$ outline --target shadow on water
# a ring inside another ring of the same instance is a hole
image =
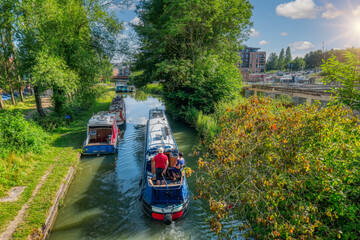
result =
[[[141,202],[137,199],[140,193],[139,181],[143,172],[144,150],[146,130],[146,121],[148,117],[148,113],[151,108],[164,108],[163,102],[149,94],[146,101],[140,101],[129,95],[125,99],[127,111],[127,123],[123,133],[123,138],[119,140],[118,154],[96,157],[90,157],[82,158],[79,168],[71,184],[68,192],[64,200],[64,206],[60,209],[49,238],[53,240],[62,239],[70,240],[75,239],[174,239],[216,239],[205,220],[210,216],[207,210],[207,204],[199,200],[191,200],[190,212],[184,219],[168,226],[162,223],[155,222],[143,214]],[[188,156],[197,140],[195,132],[184,124],[169,118],[170,124],[179,148],[186,157],[187,166],[196,169],[196,158]],[[188,180],[192,196],[195,192],[195,177],[191,176]]]

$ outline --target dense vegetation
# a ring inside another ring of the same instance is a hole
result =
[[[268,57],[266,68],[267,71],[274,70],[279,70],[288,69],[290,64],[290,69],[297,71],[304,69],[309,69],[320,68],[324,60],[326,61],[334,56],[341,62],[346,62],[345,52],[349,52],[355,55],[359,60],[360,56],[360,48],[349,48],[347,49],[334,49],[328,50],[323,52],[322,50],[311,51],[302,58],[301,57],[297,57],[293,60],[289,62],[288,61],[284,61],[285,57],[280,53],[279,57],[276,53],[270,53]]]
[[[305,62],[303,58],[296,57],[295,59],[292,59],[290,47],[287,47],[285,55],[284,53],[284,49],[282,49],[279,56],[278,57],[276,53],[271,53],[269,54],[266,66],[266,70],[268,71],[275,70],[283,70],[285,69],[295,71],[302,70],[305,66]]]
[[[45,1],[41,0],[3,0],[0,4],[1,15],[0,22],[0,36],[2,40],[0,47],[0,67],[1,71],[0,88],[8,91],[13,95],[14,89],[18,89],[21,94],[26,80],[34,87],[37,109],[41,118],[45,116],[41,103],[40,94],[46,90],[52,90],[53,109],[56,114],[62,115],[69,112],[69,107],[89,107],[99,95],[97,84],[110,77],[112,68],[110,62],[111,57],[116,53],[117,39],[116,37],[123,27],[116,17],[108,12],[107,6],[114,1],[93,0],[89,1],[71,0],[64,1],[58,0]],[[0,96],[0,107],[4,107]]]
[[[332,91],[336,97],[333,102],[339,102],[344,104],[355,110],[360,111],[360,73],[358,70],[360,63],[359,58],[354,54],[350,52],[346,52],[342,57],[345,58],[341,63],[335,55],[330,58],[326,60],[322,66],[324,78],[324,83],[332,86],[331,92]]]
[[[133,69],[140,73],[134,78],[134,82],[138,88],[150,82],[162,80],[163,84],[164,95],[168,108],[184,119],[188,113],[202,111],[207,114],[213,112],[217,103],[223,100],[235,98],[241,83],[240,73],[236,66],[238,59],[237,53],[243,35],[248,28],[253,6],[246,0],[214,1],[180,0],[171,1],[167,0],[141,0],[137,12],[141,21],[139,25],[134,26],[140,38],[140,53],[136,56],[137,62]]]
[[[203,144],[204,152],[198,162],[199,167],[205,173],[197,181],[199,196],[209,200],[210,209],[215,213],[210,222],[211,228],[224,235],[232,233],[221,232],[221,221],[230,216],[240,220],[235,229],[244,230],[245,236],[253,236],[260,239],[334,239],[340,237],[347,239],[357,239],[360,233],[360,174],[359,170],[360,158],[360,119],[352,116],[350,111],[338,105],[320,109],[317,105],[286,108],[280,104],[272,104],[269,99],[259,99],[254,97],[232,109],[220,119],[221,133],[209,143]]]
[[[19,112],[10,112],[6,111],[0,113],[0,158],[7,157],[11,153],[19,153],[34,152],[36,153],[41,151],[44,143],[45,143],[46,134],[43,129],[38,126],[32,122],[26,121],[23,115]]]

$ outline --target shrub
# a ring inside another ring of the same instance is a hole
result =
[[[233,109],[220,119],[221,133],[207,146],[203,145],[203,154],[197,163],[204,174],[197,178],[198,196],[209,200],[210,209],[214,212],[214,216],[210,221],[211,228],[222,234],[230,234],[221,231],[221,221],[232,215],[239,220],[238,230],[245,230],[246,235],[261,239],[357,239],[360,234],[360,171],[360,120],[339,105],[321,109],[317,105],[286,108],[278,103],[278,109],[274,109],[270,99],[259,99],[255,97]]]
[[[21,113],[17,112],[12,112],[7,111],[0,113],[0,157],[6,157],[12,152],[17,153],[36,152],[40,152],[45,142],[46,137],[46,133],[38,126],[33,122],[26,121],[24,117]]]
[[[163,88],[161,84],[159,83],[150,83],[152,84],[147,84],[147,85],[140,88],[140,90],[144,91],[144,92],[152,94],[162,94],[163,92]]]

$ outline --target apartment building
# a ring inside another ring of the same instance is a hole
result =
[[[238,55],[242,58],[242,63],[238,65],[244,78],[244,80],[249,80],[250,78],[250,74],[264,73],[266,65],[266,52],[264,51],[259,51],[260,48],[248,47],[246,46],[245,48],[240,50]]]

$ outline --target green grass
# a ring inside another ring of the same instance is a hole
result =
[[[18,156],[12,156],[12,163],[16,163],[20,169],[20,174],[12,183],[5,186],[0,186],[0,192],[5,192],[12,186],[26,186],[24,191],[16,202],[8,202],[0,203],[0,232],[4,231],[10,222],[14,219],[18,212],[31,196],[32,193],[42,177],[53,163],[54,167],[53,170],[49,175],[30,205],[25,214],[24,221],[19,225],[12,239],[25,239],[33,232],[37,231],[45,222],[48,212],[54,201],[59,188],[70,167],[77,165],[79,161],[78,156],[84,140],[86,136],[86,125],[88,120],[92,114],[103,110],[107,110],[114,95],[113,89],[109,89],[98,101],[96,105],[80,114],[78,118],[73,120],[68,127],[60,127],[53,131],[49,131],[50,139],[44,150],[39,154],[35,154],[29,153]],[[22,111],[24,114],[35,109],[34,101],[28,98],[25,102],[16,106],[6,106],[6,109],[1,111],[11,111],[16,109]]]

